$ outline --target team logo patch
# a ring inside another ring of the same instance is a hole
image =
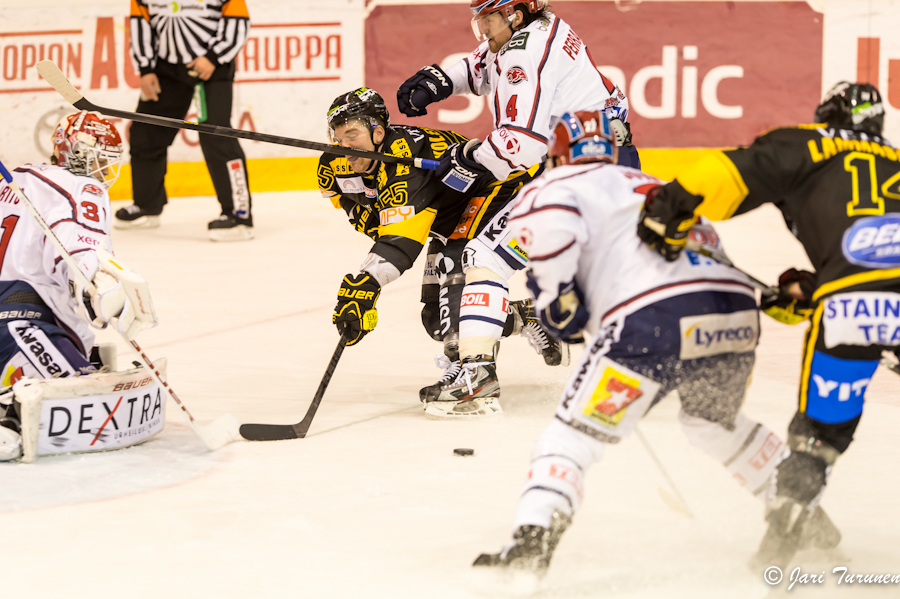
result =
[[[616,428],[626,413],[628,406],[640,398],[644,393],[639,388],[641,382],[611,368],[607,366],[597,387],[584,406],[582,413],[589,418],[606,426]]]
[[[98,196],[102,196],[104,192],[101,188],[92,184],[88,184],[83,187],[83,191]]]
[[[517,85],[524,81],[527,81],[527,76],[525,72],[521,67],[517,66],[512,66],[507,72],[507,76],[508,82],[512,85]]]
[[[692,359],[726,353],[740,353],[752,351],[756,346],[759,336],[758,314],[756,310],[746,310],[725,314],[714,314],[686,317],[680,319],[681,338],[680,359]]]
[[[900,215],[886,215],[863,218],[857,221],[844,233],[842,243],[842,251],[847,260],[854,264],[870,268],[892,268],[900,265]]]

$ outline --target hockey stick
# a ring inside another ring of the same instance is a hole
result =
[[[673,495],[661,487],[658,490],[660,497],[667,506],[676,511],[693,519],[695,518],[682,495],[662,463],[654,452],[640,429],[635,427],[634,432],[657,467],[659,471],[664,477],[675,494]]]
[[[80,110],[96,111],[106,115],[158,126],[197,131],[201,133],[234,138],[240,138],[319,151],[324,153],[365,158],[384,162],[405,164],[428,170],[436,170],[440,162],[436,160],[402,157],[334,145],[296,139],[214,125],[179,120],[170,118],[118,110],[95,105],[85,98],[66,78],[54,62],[47,60],[38,62],[37,69],[40,75],[67,101]]]
[[[161,376],[158,370],[135,340],[128,340],[124,333],[120,333],[123,339],[129,343],[138,359],[152,375],[157,384],[161,386],[186,416],[191,427],[211,451],[215,450],[237,438],[238,423],[229,413],[203,428],[198,424],[174,391]],[[0,174],[43,231],[67,265],[70,273],[77,278],[89,295],[93,297],[97,294],[97,288],[87,277],[31,202],[25,195],[4,165],[0,161]]]
[[[764,296],[769,297],[777,295],[778,291],[774,288],[767,285],[733,264],[725,255],[708,249],[698,245],[690,239],[686,245],[686,249],[698,253],[724,265],[732,268],[745,276],[761,291]],[[900,362],[897,361],[898,356],[883,349],[880,364],[896,374],[900,376]]]
[[[258,424],[244,424],[240,426],[240,435],[245,439],[251,441],[268,441],[296,439],[305,437],[330,381],[346,345],[347,341],[342,335],[332,356],[310,406],[305,416],[299,423],[292,425]]]

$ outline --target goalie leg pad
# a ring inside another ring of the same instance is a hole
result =
[[[782,458],[784,451],[784,444],[778,436],[761,423],[751,420],[740,412],[735,419],[734,429],[730,431],[723,426],[705,419],[689,415],[682,411],[678,414],[681,426],[690,443],[714,459],[722,463],[737,482],[760,500],[765,501],[766,494],[772,475]]]
[[[571,518],[581,505],[584,491],[583,480],[588,467],[602,458],[605,444],[567,426],[558,420],[554,420],[536,442],[526,483],[517,508],[514,530],[524,525],[550,527],[554,512],[559,512]]]
[[[109,373],[99,372],[76,377],[56,378],[50,380],[22,379],[14,385],[15,400],[19,403],[24,462],[31,462],[39,455],[79,452],[90,452],[121,448],[140,443],[160,432],[164,428],[166,393],[143,367],[126,371]],[[165,359],[159,359],[154,364],[164,377],[165,371]]]
[[[43,378],[75,376],[80,373],[91,372],[96,370],[85,357],[75,346],[73,342],[63,329],[56,324],[33,320],[13,320],[0,327],[0,356],[9,356],[4,369],[4,380],[11,375],[8,371],[11,365],[21,367],[23,376],[36,376]]]

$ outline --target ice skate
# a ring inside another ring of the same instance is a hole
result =
[[[136,205],[131,205],[120,209],[116,211],[113,226],[117,229],[124,229],[145,228],[143,229],[158,228],[160,225],[160,216],[157,214],[148,214]]]
[[[766,518],[769,525],[758,550],[749,563],[750,569],[755,572],[770,566],[776,566],[784,570],[801,547],[804,529],[810,518],[810,512],[806,506],[795,501],[785,498],[780,498],[781,500],[777,506],[769,509]]]
[[[494,568],[502,570],[518,570],[533,574],[538,579],[542,578],[547,572],[552,556],[561,537],[571,522],[571,518],[560,512],[555,510],[551,520],[550,528],[532,525],[523,525],[516,530],[513,536],[513,544],[505,546],[500,553],[492,554],[481,554],[473,563],[474,568]]]
[[[229,214],[222,214],[216,219],[212,221],[208,224],[209,235],[211,240],[216,241],[236,241],[249,240],[254,238],[254,232],[253,228],[252,217],[242,218]]]
[[[547,365],[554,366],[567,366],[570,362],[570,353],[568,344],[556,340],[549,336],[535,315],[532,300],[511,301],[510,307],[515,310],[522,323],[520,333],[544,360]]]
[[[461,364],[460,359],[453,360],[442,354],[435,357],[435,365],[445,371],[436,383],[422,388],[419,393],[421,403],[425,403],[427,397],[439,395],[441,387],[454,380],[460,372]]]
[[[0,403],[0,462],[16,460],[21,457],[22,453],[21,425],[15,409],[13,405],[7,406]],[[11,387],[6,389],[11,391]]]
[[[420,397],[425,405],[425,413],[441,417],[471,417],[502,412],[499,402],[500,388],[496,373],[495,361],[492,356],[483,355],[463,359],[459,365],[459,369],[451,379],[445,381],[444,377],[437,383],[420,391]]]
[[[799,544],[799,550],[811,549],[813,548],[826,551],[833,549],[838,546],[841,540],[842,536],[838,529],[830,519],[820,505],[809,518],[801,533]]]

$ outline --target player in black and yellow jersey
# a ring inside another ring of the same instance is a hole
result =
[[[697,214],[722,221],[770,202],[781,210],[789,227],[804,247],[816,272],[788,271],[780,277],[780,296],[763,303],[763,308],[786,323],[812,319],[805,341],[798,411],[789,426],[790,455],[777,467],[767,512],[768,529],[753,564],[785,565],[794,556],[799,538],[822,495],[831,467],[851,442],[863,410],[865,392],[883,350],[896,351],[900,343],[900,153],[882,138],[884,111],[881,95],[873,85],[842,82],[831,89],[815,112],[816,124],[776,129],[758,137],[749,147],[715,153],[681,174],[673,182],[648,194],[638,235],[671,261],[685,245],[687,228]]]
[[[464,396],[437,405],[430,399],[439,395],[441,385],[455,379],[461,370],[458,348],[460,308],[465,280],[462,255],[465,248],[482,233],[491,234],[491,224],[505,212],[516,192],[540,170],[514,172],[504,181],[496,181],[489,173],[478,176],[467,192],[459,192],[442,183],[435,171],[361,158],[324,154],[319,161],[318,176],[321,193],[337,207],[344,209],[354,227],[375,241],[358,274],[347,274],[340,289],[333,321],[352,346],[373,329],[377,321],[375,303],[382,288],[410,268],[430,237],[423,289],[423,323],[432,337],[445,343],[446,371],[438,384],[424,388],[420,396],[428,412],[442,415],[455,409],[457,414],[475,415],[500,410],[495,400],[499,393],[495,372],[493,384],[481,385]],[[439,159],[455,144],[477,144],[454,132],[391,124],[381,96],[371,89],[361,88],[336,98],[328,114],[329,133],[334,144],[400,156]],[[512,302],[512,310],[503,305],[500,326],[507,335],[518,331],[538,347],[548,364],[563,362],[561,346],[544,333],[524,302]],[[506,260],[524,260],[503,247],[494,250]],[[486,294],[471,299],[472,304],[491,303]],[[433,386],[438,392],[426,393]]]

